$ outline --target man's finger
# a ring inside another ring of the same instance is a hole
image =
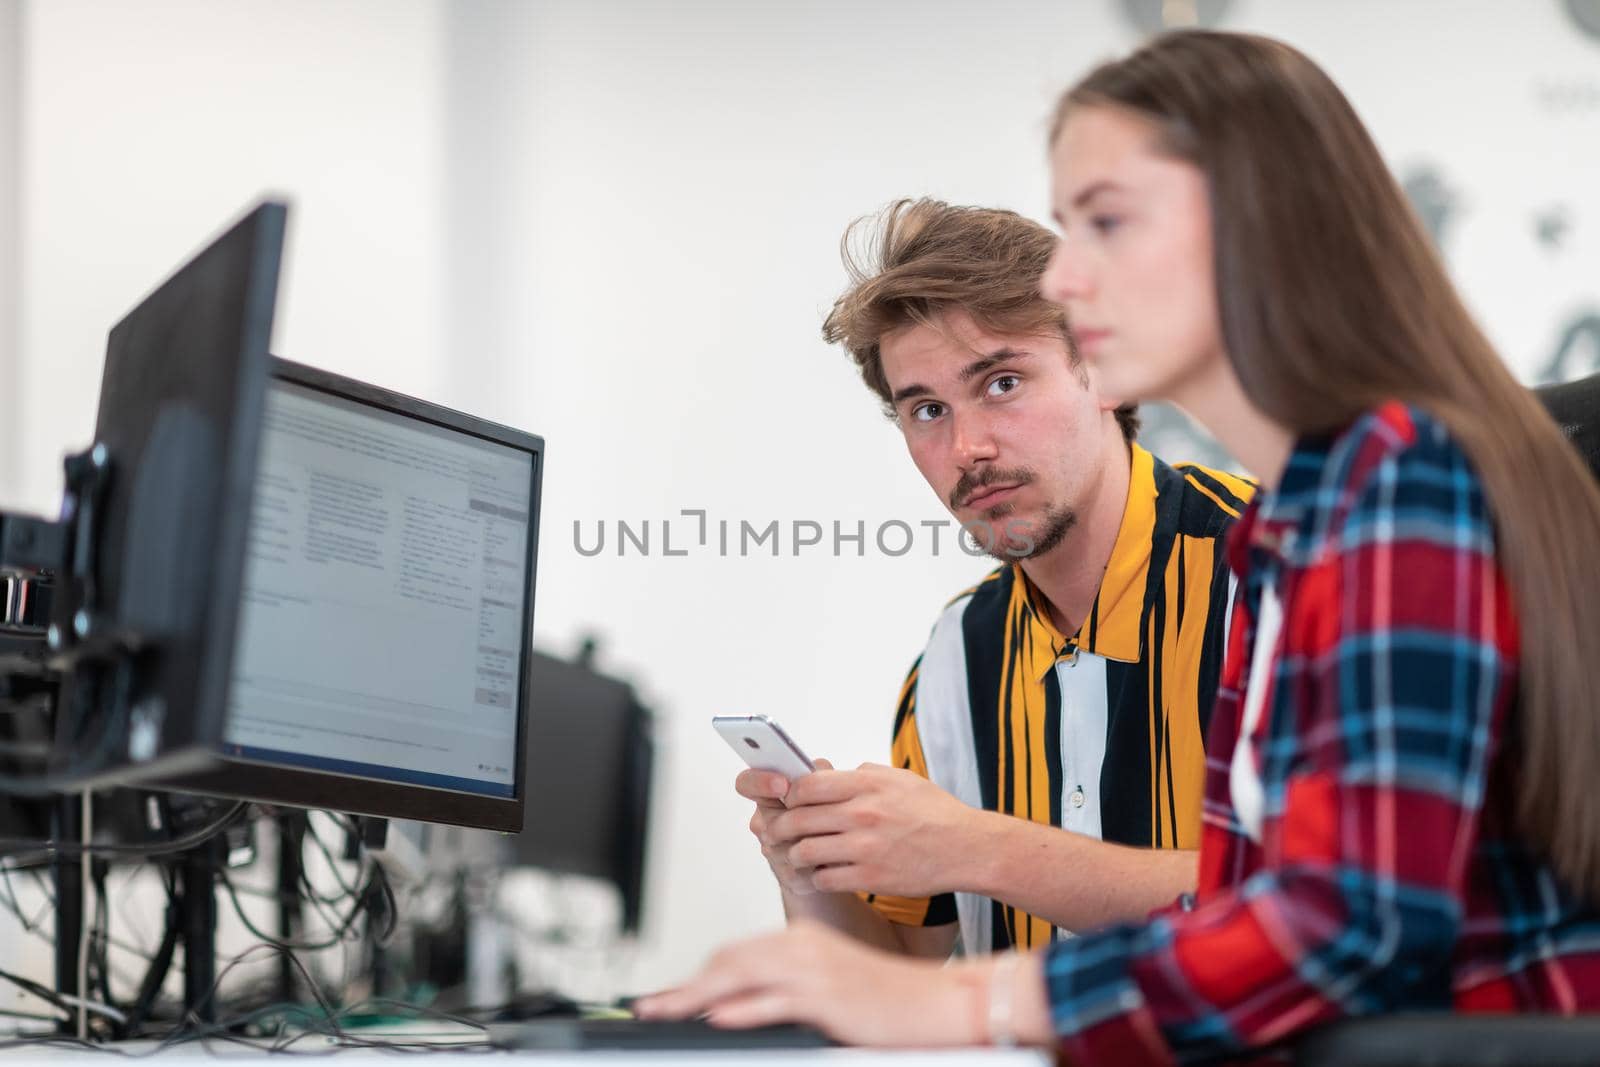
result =
[[[850,799],[861,791],[865,783],[857,772],[820,769],[790,784],[786,802],[791,808],[806,805],[837,803]]]
[[[849,812],[839,804],[790,808],[771,816],[767,822],[766,842],[770,845],[785,844],[813,836],[838,833],[852,828]]]
[[[868,881],[866,868],[859,864],[833,865],[818,869],[812,874],[811,881],[816,892],[824,893],[847,892],[871,892],[875,891]]]
[[[790,847],[787,856],[789,864],[797,869],[853,864],[873,858],[865,853],[869,845],[862,834],[846,833],[835,833],[821,836],[807,837]]]
[[[740,773],[735,779],[735,790],[743,797],[757,801],[779,801],[789,792],[790,784],[784,776],[770,771],[760,771],[751,769]]]

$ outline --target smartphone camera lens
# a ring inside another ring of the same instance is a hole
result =
[[[748,747],[752,749],[759,749],[760,747],[758,743],[751,737],[744,737],[743,740]]]

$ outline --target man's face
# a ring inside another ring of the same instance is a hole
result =
[[[1040,556],[1061,542],[1100,483],[1113,447],[1121,447],[1121,436],[1112,414],[1116,401],[1100,398],[1084,368],[1072,366],[1066,341],[1059,336],[1003,335],[982,330],[965,311],[951,310],[936,321],[937,330],[917,323],[883,336],[879,347],[898,422],[917,468],[962,525],[969,525],[976,540],[1000,558],[1013,560]]]

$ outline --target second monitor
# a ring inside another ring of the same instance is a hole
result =
[[[529,661],[542,444],[538,438],[313,368],[274,358],[266,406],[225,723],[212,768],[165,783],[176,788],[263,801],[508,830],[521,829],[526,786],[521,779],[522,726],[529,703]]]

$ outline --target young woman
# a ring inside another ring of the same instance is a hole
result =
[[[1472,321],[1359,119],[1326,74],[1293,48],[1259,37],[1199,32],[1170,34],[1092,73],[1062,98],[1051,138],[1054,210],[1063,235],[1042,287],[1065,307],[1106,394],[1175,402],[1216,435],[1264,485],[1229,546],[1241,580],[1224,682],[1212,717],[1199,892],[1145,923],[1106,929],[1035,953],[936,968],[890,960],[811,928],[727,949],[686,985],[644,1004],[650,1015],[708,1014],[729,1027],[800,1019],[855,1044],[1058,1043],[1074,1063],[1165,1062],[1261,1050],[1337,1018],[1406,1010],[1571,1012],[1600,1010],[1600,798],[1588,780],[1600,750],[1600,678],[1589,643],[1600,639],[1600,490],[1535,399],[1514,380]]]

